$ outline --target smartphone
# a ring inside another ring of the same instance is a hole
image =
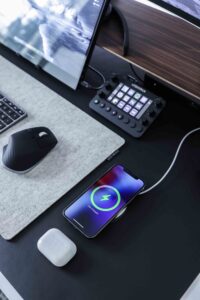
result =
[[[93,238],[97,236],[119,213],[123,209],[143,190],[144,184],[142,180],[133,175],[121,165],[116,165],[110,169],[84,192],[81,196],[70,204],[64,211],[64,217],[78,229],[83,234],[88,238]]]

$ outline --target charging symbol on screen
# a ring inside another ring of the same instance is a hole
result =
[[[111,196],[112,195],[103,195],[101,201],[108,201]]]
[[[119,191],[115,187],[107,185],[103,185],[96,188],[92,191],[91,196],[90,195],[92,205],[98,210],[102,211],[107,212],[111,211],[115,209],[120,205],[121,201],[121,196]]]

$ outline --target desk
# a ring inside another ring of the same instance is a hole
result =
[[[149,299],[160,300],[178,300],[196,276],[200,271],[200,227],[199,214],[200,208],[199,193],[200,160],[199,155],[200,143],[199,134],[193,135],[183,147],[175,167],[163,184],[150,193],[138,199],[135,205],[130,206],[125,216],[119,221],[110,226],[98,237],[93,240],[86,239],[69,224],[62,216],[62,210],[92,182],[114,163],[122,163],[133,171],[144,180],[147,186],[155,182],[168,167],[180,140],[186,132],[199,125],[199,112],[185,105],[182,101],[169,99],[166,109],[140,141],[132,138],[99,116],[89,110],[88,105],[94,92],[81,89],[76,93],[34,68],[28,63],[6,51],[0,50],[4,55],[42,82],[47,85],[104,124],[124,137],[128,141],[122,152],[110,162],[103,165],[94,172],[91,177],[87,177],[56,204],[52,207],[12,241],[6,242],[0,238],[0,269],[26,300],[117,300],[145,300]],[[56,226],[72,239],[78,245],[78,254],[65,269],[58,269],[53,266],[40,255],[36,247],[37,240],[45,231]],[[125,62],[101,49],[96,48],[91,64],[109,77],[111,72],[119,70],[124,74],[128,73],[129,68]]]
[[[181,19],[132,0],[114,0],[113,3],[123,12],[128,24],[130,32],[130,47],[128,55],[125,59],[128,61],[141,68],[146,72],[152,75],[165,84],[169,84],[173,88],[183,95],[197,102],[200,102],[200,30]],[[102,28],[101,33],[99,37],[98,44],[116,55],[121,56],[122,52],[121,48],[122,42],[122,36],[119,24],[111,19],[111,21],[106,23]]]

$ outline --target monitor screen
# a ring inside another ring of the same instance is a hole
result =
[[[101,16],[104,9],[106,0],[13,0],[8,0],[4,1],[0,1],[0,42],[47,72],[74,89],[76,89],[79,82],[90,51]]]
[[[200,26],[200,0],[149,0],[168,9],[179,15],[184,18],[193,23],[199,26]]]

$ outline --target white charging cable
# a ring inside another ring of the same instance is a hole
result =
[[[179,153],[183,144],[188,137],[192,134],[200,130],[200,126],[199,128],[194,129],[189,132],[182,138],[181,142],[180,142],[174,157],[169,167],[165,173],[164,174],[159,181],[158,181],[152,186],[145,190],[140,193],[140,195],[141,195],[145,194],[149,192],[158,186],[167,176],[172,169],[177,159]]]

